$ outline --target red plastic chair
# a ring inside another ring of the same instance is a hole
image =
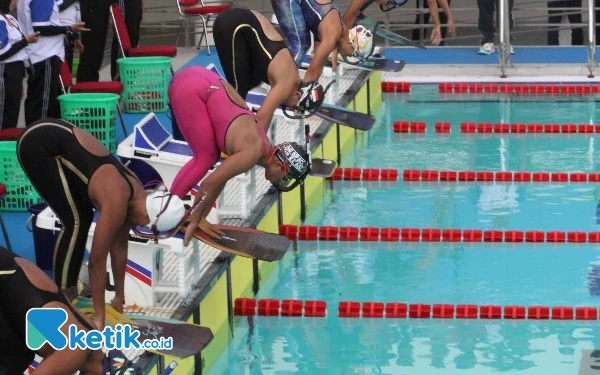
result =
[[[120,96],[124,89],[122,82],[115,81],[87,82],[78,83],[73,85],[72,74],[66,62],[63,62],[61,68],[59,77],[62,88],[63,94],[72,93],[112,93]],[[119,105],[117,105],[117,110],[121,123],[124,134],[127,138],[128,135]]]
[[[176,0],[180,17],[180,23],[176,40],[175,45],[179,44],[178,43],[184,21],[189,17],[200,18],[203,26],[203,30],[199,41],[197,47],[199,50],[203,39],[206,41],[207,52],[210,56],[210,49],[208,43],[207,30],[207,24],[220,13],[232,7],[232,4],[208,5],[204,5],[203,0]],[[195,6],[199,4],[201,6]]]
[[[114,3],[110,9],[115,30],[121,51],[123,57],[150,57],[159,56],[170,57],[172,58],[176,56],[177,52],[177,48],[174,46],[144,46],[132,48],[130,39],[125,22],[118,4]],[[171,69],[172,73],[174,74],[172,67]]]

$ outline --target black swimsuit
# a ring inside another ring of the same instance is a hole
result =
[[[135,190],[126,175],[134,176],[111,154],[103,157],[92,154],[81,145],[73,132],[74,125],[59,119],[45,119],[32,123],[21,136],[17,144],[17,154],[21,165],[35,189],[58,217],[63,226],[54,250],[54,278],[59,287],[64,289],[76,286],[79,273],[85,252],[88,232],[93,220],[94,206],[88,195],[88,184],[97,169],[106,164],[112,164],[128,183],[132,197]]]
[[[228,83],[232,85],[244,100],[248,92],[262,82],[269,84],[268,77],[268,67],[272,60],[279,51],[288,48],[283,41],[273,41],[266,36],[260,22],[250,9],[236,7],[227,10],[219,14],[213,23],[213,33],[215,44],[221,65]]]
[[[19,256],[0,246],[0,375],[9,375],[22,374],[33,361],[35,353],[25,345],[26,333],[26,315],[30,308],[40,308],[51,302],[59,302],[66,305],[80,323],[90,330],[94,329],[71,305],[63,293],[59,291],[55,293],[38,289],[29,280],[24,272],[13,259]]]

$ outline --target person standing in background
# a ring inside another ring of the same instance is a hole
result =
[[[143,0],[118,0],[119,7],[122,13],[126,25],[132,48],[136,48],[138,46],[140,35],[140,29],[143,13]],[[113,35],[111,54],[111,77],[113,81],[119,80],[119,68],[116,60],[123,57],[121,51],[118,41],[117,36]]]
[[[29,59],[26,49],[29,43],[36,43],[38,40],[38,33],[34,33],[26,36],[22,33],[21,28],[18,22],[10,13],[16,8],[18,0],[0,0],[0,95],[0,130],[17,127],[20,111],[21,101],[23,94],[23,81],[25,77],[25,64]]]
[[[57,3],[53,0],[21,0],[18,4],[18,19],[27,35],[39,32],[40,37],[37,43],[29,45],[27,49],[32,63],[28,68],[27,95],[25,102],[25,122],[26,126],[42,118],[51,117],[60,118],[60,105],[57,99],[61,92],[59,80],[61,66],[65,57],[64,38],[65,34],[70,34],[89,30],[83,27],[84,23],[75,23],[70,26],[62,26]]]
[[[561,24],[563,17],[562,13],[571,13],[577,11],[577,13],[567,15],[570,24],[582,24],[582,18],[581,9],[566,10],[553,10],[553,8],[582,8],[582,0],[555,0],[553,1],[548,1],[549,24]],[[571,45],[575,46],[579,46],[583,45],[584,33],[582,26],[571,26]],[[559,45],[559,32],[558,27],[552,27],[548,33],[548,45]]]
[[[436,27],[441,28],[441,38],[442,40],[439,45],[442,46],[445,44],[444,40],[446,37],[448,27],[450,30],[450,35],[455,34],[455,25],[453,15],[450,9],[451,0],[438,0],[439,4],[441,5],[444,12],[439,15],[438,8],[438,3],[434,0],[416,0],[416,5],[419,10],[424,3],[423,25],[429,24],[430,18],[432,16]],[[412,40],[416,41],[420,40],[420,29],[413,29],[412,36]],[[416,14],[415,25],[421,25],[420,14]],[[442,24],[446,25],[447,23],[448,26],[441,27]],[[434,14],[438,15],[436,23],[436,18]],[[425,31],[422,35],[426,35]]]
[[[479,11],[479,18],[478,23],[480,32],[482,33],[483,39],[478,54],[483,55],[488,55],[494,53],[495,51],[494,39],[496,30],[494,26],[494,11],[496,11],[498,24],[500,24],[499,10],[500,0],[477,0]],[[511,33],[514,25],[514,21],[512,12],[514,3],[514,0],[508,0],[510,25],[509,26]],[[511,36],[510,51],[511,55],[515,53],[512,43],[512,34]]]
[[[80,4],[78,0],[58,0],[57,3],[59,8],[61,23],[65,26],[80,22],[81,21]],[[77,49],[81,53],[84,49],[78,33],[74,33],[65,35],[64,45],[65,43],[65,60],[67,63],[70,71],[73,72],[73,61],[74,49]]]
[[[86,48],[82,51],[77,72],[77,83],[92,81],[95,82],[99,81],[99,71],[102,65],[103,60],[110,15],[110,6],[114,0],[83,0],[81,3],[81,19],[92,31],[85,33],[81,36],[81,42]]]

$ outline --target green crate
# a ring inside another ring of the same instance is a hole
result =
[[[116,124],[117,107],[119,99],[119,95],[114,94],[86,93],[60,95],[58,98],[61,106],[61,118],[92,134],[109,149],[111,153],[115,153],[117,147]]]
[[[16,147],[17,141],[0,141],[0,174],[1,182],[5,184],[7,191],[6,197],[0,200],[0,210],[5,211],[26,211],[31,205],[36,204],[44,202],[43,201],[31,183],[21,166],[18,160]]]
[[[166,57],[132,57],[118,59],[120,78],[124,86],[124,90],[122,96],[124,111],[130,113],[166,112],[168,108],[168,88],[171,78],[171,66],[172,58]]]

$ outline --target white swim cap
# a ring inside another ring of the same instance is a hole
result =
[[[146,203],[146,208],[151,222],[145,226],[152,229],[153,225],[156,225],[156,229],[160,232],[169,230],[175,227],[183,217],[185,214],[186,210],[182,201],[179,197],[161,189],[159,189],[147,196]]]
[[[374,48],[374,42],[373,33],[369,29],[362,25],[358,25],[348,30],[349,36],[349,41],[354,49],[354,53],[353,57],[363,59],[365,59],[372,55]]]

